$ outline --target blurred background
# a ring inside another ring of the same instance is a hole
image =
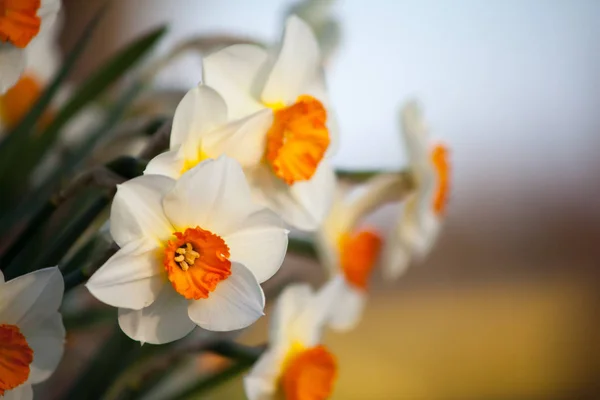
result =
[[[376,276],[365,316],[358,328],[349,334],[328,334],[327,342],[339,357],[341,368],[334,399],[600,399],[600,156],[600,2],[596,0],[452,0],[338,0],[332,9],[341,29],[341,44],[328,62],[327,76],[333,103],[341,126],[342,145],[333,162],[347,169],[379,168],[396,170],[403,167],[406,159],[399,135],[397,109],[404,101],[416,97],[422,102],[433,136],[449,144],[452,153],[453,179],[449,213],[439,244],[424,264],[413,266],[401,280],[390,285]],[[81,66],[81,76],[101,63],[114,50],[150,28],[167,22],[171,30],[160,48],[164,51],[187,36],[205,33],[226,33],[268,42],[277,41],[285,12],[296,1],[274,0],[131,0],[114,2]],[[158,77],[162,88],[187,90],[201,79],[200,58],[191,56],[180,59]],[[67,49],[102,1],[64,0],[66,21],[62,42]],[[214,398],[242,398],[242,385],[237,381],[213,393]],[[391,206],[375,214],[372,223],[384,228],[397,209]],[[265,320],[244,337],[254,344],[264,340]]]

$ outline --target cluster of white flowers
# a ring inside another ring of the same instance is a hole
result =
[[[337,179],[329,161],[338,144],[338,132],[326,89],[319,46],[309,26],[296,16],[288,18],[281,44],[269,49],[247,44],[232,45],[203,59],[203,81],[184,96],[175,112],[168,151],[151,160],[143,175],[119,185],[110,210],[110,233],[120,249],[86,283],[91,294],[101,301],[119,309],[118,322],[124,334],[142,343],[162,344],[183,338],[197,326],[214,332],[244,329],[264,315],[265,298],[261,285],[280,269],[287,250],[289,228],[313,232],[321,260],[330,272],[330,280],[314,293],[308,285],[291,285],[282,292],[271,320],[270,346],[244,381],[249,399],[273,398],[282,393],[288,398],[328,398],[337,375],[336,359],[320,341],[324,327],[347,331],[358,323],[366,300],[370,274],[380,259],[385,275],[397,278],[411,261],[420,259],[429,251],[438,232],[448,192],[448,167],[445,147],[431,144],[417,106],[412,102],[402,110],[402,125],[410,162],[410,192],[400,222],[386,241],[378,230],[362,226],[365,217],[384,203],[402,200],[399,186],[406,185],[406,175],[389,173],[373,177],[355,197]],[[64,286],[58,268],[48,268],[0,284],[0,394],[7,398],[32,398],[31,385],[48,378],[61,358],[65,333],[58,310]],[[1,50],[12,57],[29,42],[0,23]],[[0,71],[0,88],[5,90],[16,82],[17,71]],[[56,2],[0,1],[0,5],[38,3],[38,22],[47,18],[41,9]],[[27,17],[32,12],[25,6],[18,11]]]

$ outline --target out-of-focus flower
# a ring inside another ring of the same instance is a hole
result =
[[[417,103],[413,101],[404,106],[401,112],[401,120],[402,130],[408,152],[409,166],[411,171],[414,190],[409,196],[406,201],[400,222],[393,231],[384,250],[385,275],[390,278],[398,278],[413,260],[419,261],[430,251],[438,235],[445,212],[450,192],[450,170],[448,150],[443,144],[430,142],[429,132]]]
[[[60,63],[60,53],[57,43],[58,23],[54,23],[42,34],[33,39],[24,51],[25,55],[25,63],[24,72],[15,84],[2,95],[0,95],[0,137],[4,131],[12,128],[19,123],[37,100],[53,76],[58,70]],[[42,125],[49,123],[54,113],[54,104],[43,116],[41,120]]]
[[[335,51],[339,46],[341,39],[340,25],[337,19],[332,16],[332,10],[336,0],[303,0],[294,4],[289,10],[287,15],[296,15],[308,24],[314,32],[320,46],[322,57],[325,63],[330,59]]]
[[[260,283],[270,278],[279,268],[285,255],[287,246],[287,233],[280,218],[269,210],[253,203],[248,185],[239,164],[230,158],[223,156],[216,160],[207,160],[189,171],[176,181],[165,176],[145,175],[131,180],[119,186],[112,205],[110,221],[111,235],[121,249],[88,280],[87,286],[91,293],[101,301],[119,308],[119,324],[127,335],[142,342],[164,343],[176,340],[188,334],[197,325],[208,330],[225,331],[244,328],[263,315],[265,299]]]
[[[46,380],[52,375],[62,357],[64,349],[65,329],[58,309],[62,300],[64,289],[63,277],[57,267],[35,271],[6,282],[0,271],[0,397],[7,400],[12,399],[28,400],[33,398],[32,385]]]
[[[337,278],[328,282],[315,294],[307,284],[297,284],[286,287],[278,300],[271,322],[269,337],[269,348],[256,363],[251,371],[243,380],[247,397],[251,400],[262,400],[283,398],[288,399],[325,399],[331,395],[337,375],[338,366],[334,356],[321,342],[321,335],[333,303],[339,294],[341,280]]]
[[[326,215],[331,203],[335,181],[333,171],[327,160],[335,147],[337,134],[325,89],[318,44],[309,27],[297,17],[293,16],[288,19],[280,49],[271,53],[258,46],[241,44],[228,47],[205,58],[203,62],[204,83],[215,89],[225,100],[228,121],[236,121],[213,139],[213,149],[236,158],[242,165],[258,200],[279,214],[291,225],[304,230],[315,230]],[[197,111],[188,102],[189,116]]]
[[[366,303],[369,279],[372,271],[378,260],[383,241],[382,237],[376,229],[360,227],[360,221],[379,205],[385,203],[385,199],[381,197],[367,185],[355,196],[351,196],[350,190],[339,183],[334,202],[331,211],[317,235],[317,246],[319,257],[332,275],[339,274],[344,278],[342,283],[338,300],[334,303],[329,323],[332,328],[343,331],[353,329],[359,321]]]
[[[0,93],[4,93],[18,81],[26,65],[28,55],[26,51],[34,40],[45,35],[52,25],[60,8],[60,0],[2,0],[0,4]]]

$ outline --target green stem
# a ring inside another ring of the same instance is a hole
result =
[[[313,242],[309,240],[300,238],[295,238],[289,237],[287,252],[316,259],[318,256],[317,251]]]

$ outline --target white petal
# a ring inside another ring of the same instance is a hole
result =
[[[175,185],[172,191],[166,195],[163,201],[163,207],[169,219],[179,231],[192,227],[199,226],[221,236],[231,233],[235,227],[240,225],[247,217],[260,208],[252,201],[249,187],[244,174],[239,164],[234,160],[224,155],[215,160],[206,160],[181,176]]]
[[[334,171],[327,160],[322,160],[311,180],[294,183],[290,188],[292,195],[305,210],[310,217],[310,220],[298,221],[294,224],[304,226],[308,231],[310,225],[312,231],[316,229],[323,221],[330,210],[334,195],[336,179]]]
[[[266,281],[278,271],[285,257],[288,243],[288,232],[283,226],[283,221],[274,213],[266,208],[252,214],[231,234],[223,237],[230,250],[230,260],[242,264],[254,274],[259,283]]]
[[[253,323],[264,314],[265,297],[262,289],[251,272],[241,264],[232,262],[231,267],[232,274],[226,279],[220,282],[214,292],[210,293],[208,298],[190,302],[187,315],[199,326],[210,331],[230,331],[245,328]]]
[[[0,94],[4,94],[9,89],[17,83],[25,67],[25,55],[23,49],[20,49],[9,44],[2,43],[0,46]]]
[[[31,385],[27,384],[24,384],[12,390],[6,391],[1,400],[33,400],[33,390]]]
[[[428,157],[428,151],[429,129],[425,122],[419,105],[416,101],[412,100],[404,105],[400,113],[402,132],[407,150],[410,164],[413,165],[421,163]]]
[[[342,288],[345,283],[342,277],[338,275],[330,280],[313,295],[305,305],[299,315],[293,322],[290,329],[290,334],[293,341],[297,341],[307,347],[311,347],[320,343],[323,330],[327,322],[329,321],[334,304],[339,300]]]
[[[235,119],[242,118],[264,108],[258,101],[259,95],[257,85],[263,68],[268,58],[266,51],[256,45],[238,44],[221,50],[210,55],[203,60],[203,79],[204,83],[214,88],[225,99],[229,112],[229,119]]]
[[[292,335],[291,330],[296,319],[301,315],[302,311],[309,303],[313,295],[313,291],[309,284],[293,284],[286,287],[277,299],[271,319],[269,329],[269,342],[274,348],[289,346]]]
[[[250,183],[255,201],[269,208],[279,215],[284,221],[298,229],[309,231],[317,229],[319,224],[314,215],[317,210],[309,210],[301,203],[299,198],[292,191],[291,187],[273,174],[269,166],[260,164],[251,169],[246,170],[247,176]],[[317,198],[320,198],[327,195],[313,192],[311,194]],[[302,199],[310,201],[310,195],[306,192],[306,196],[302,196]],[[323,179],[323,173],[328,171],[321,171],[320,179]],[[305,185],[306,181],[301,184]]]
[[[62,300],[64,289],[63,277],[57,267],[52,267],[29,273],[2,284],[0,288],[0,322],[28,327],[40,322],[57,312]]]
[[[117,244],[122,247],[134,240],[144,238],[149,241],[156,243],[165,241],[172,235],[173,229],[172,225],[164,214],[162,206],[162,200],[165,194],[169,192],[175,184],[175,180],[164,176],[154,175],[144,175],[130,180],[118,186],[117,191],[112,204],[110,220],[111,235]]]
[[[143,343],[162,344],[174,341],[182,338],[190,333],[196,326],[188,316],[188,300],[177,293],[171,286],[166,284],[153,304],[140,310],[119,309],[119,324],[124,333],[131,338]]]
[[[144,175],[160,175],[169,177],[177,180],[181,175],[181,172],[184,166],[184,159],[179,156],[179,149],[163,152],[151,160],[144,171]]]
[[[5,282],[3,273],[0,269],[0,284],[4,283]]]
[[[112,306],[134,309],[140,309],[148,306],[154,302],[163,286],[167,284],[159,248],[151,246],[143,240],[129,243],[110,258],[88,281],[86,285],[91,294],[99,300]]]
[[[197,153],[201,137],[215,128],[223,124],[227,121],[227,107],[222,97],[213,89],[205,85],[201,84],[189,90],[176,108],[170,140],[170,149],[172,150],[182,145],[189,148],[184,150],[187,156],[188,152]]]
[[[269,109],[263,109],[247,117],[222,126],[203,138],[203,147],[206,153],[214,158],[223,154],[233,158],[237,161],[244,167],[254,166],[260,162],[264,154],[266,145],[266,135],[273,121],[273,112]]]
[[[330,327],[338,331],[349,331],[355,328],[360,321],[363,313],[367,298],[365,291],[358,289],[347,283],[341,286],[337,301],[334,302],[330,318]]]
[[[401,277],[405,273],[409,266],[411,261],[410,252],[406,247],[406,245],[393,238],[395,237],[390,237],[386,243],[383,255],[383,274],[385,279],[391,280],[395,280]]]
[[[34,358],[30,368],[30,374],[27,383],[34,384],[47,380],[53,373],[61,360],[64,351],[65,331],[61,315],[56,311],[53,315],[42,321],[36,321],[35,326],[25,327],[21,326],[23,334],[25,335],[27,342],[33,351]]]
[[[292,16],[288,18],[280,52],[268,78],[262,93],[262,101],[269,104],[282,102],[288,104],[295,102],[298,96],[304,94],[310,89],[318,75],[321,63],[318,43],[313,33],[308,25],[298,17]]]
[[[270,350],[265,352],[253,366],[249,374],[244,377],[244,389],[248,400],[269,400],[274,398],[278,388],[278,379],[280,372],[281,359],[274,351]]]

